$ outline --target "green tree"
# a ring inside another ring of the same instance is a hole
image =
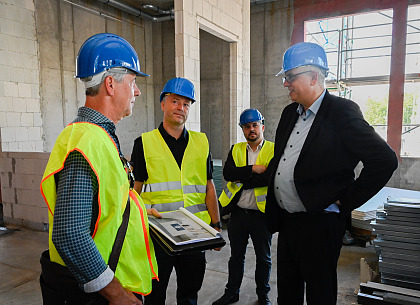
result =
[[[366,121],[371,125],[383,125],[387,124],[388,97],[384,97],[382,98],[369,98],[366,105],[367,105],[367,109],[364,116],[365,116]]]
[[[381,98],[369,98],[367,102],[367,109],[364,116],[368,123],[372,125],[387,125],[388,97],[383,97]],[[410,124],[412,123],[412,118],[416,115],[417,103],[416,103],[419,97],[419,90],[404,94],[403,119],[403,125]]]
[[[412,119],[416,114],[416,102],[418,98],[419,95],[418,90],[415,92],[405,93],[404,96],[403,120],[403,124],[410,124],[412,123]]]

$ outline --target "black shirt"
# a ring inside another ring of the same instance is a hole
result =
[[[169,148],[173,155],[180,169],[181,167],[182,161],[186,147],[187,147],[189,135],[185,127],[180,137],[176,139],[166,132],[166,131],[163,127],[163,123],[161,123],[158,129]],[[148,175],[146,166],[146,162],[144,156],[144,152],[143,148],[142,137],[141,136],[135,139],[131,157],[131,162],[133,166],[133,173],[136,181],[144,182],[148,179]],[[207,180],[212,179],[213,167],[212,160],[210,152],[207,159]]]

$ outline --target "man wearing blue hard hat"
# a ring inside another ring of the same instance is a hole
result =
[[[352,101],[330,94],[325,87],[325,80],[328,70],[327,57],[323,48],[317,44],[304,42],[293,45],[285,53],[283,59],[283,67],[279,74],[283,75],[283,84],[288,90],[292,103],[283,110],[276,133],[274,156],[268,170],[272,173],[268,189],[266,211],[271,232],[278,231],[277,272],[278,305],[302,305],[304,301],[304,293],[306,289],[306,301],[308,305],[336,305],[337,295],[337,265],[347,220],[352,210],[361,206],[379,191],[387,182],[398,165],[395,153],[364,119],[358,105]],[[355,167],[359,162],[364,164],[359,177],[355,177]]]
[[[274,154],[274,143],[264,139],[263,133],[265,128],[263,115],[256,109],[251,108],[243,111],[240,116],[240,125],[247,142],[241,142],[233,145],[224,164],[223,173],[224,179],[229,182],[219,198],[219,202],[223,206],[222,215],[230,214],[228,226],[228,234],[230,242],[231,254],[228,265],[229,275],[224,295],[211,305],[227,305],[238,301],[240,288],[244,273],[245,255],[249,237],[251,237],[256,257],[256,267],[255,271],[256,293],[260,305],[271,305],[268,295],[270,288],[269,282],[271,267],[271,241],[272,235],[269,230],[264,214],[269,176],[266,170],[268,165]]]
[[[141,295],[148,295],[152,288],[152,279],[157,277],[157,266],[152,242],[149,235],[147,213],[141,198],[132,188],[133,182],[131,168],[121,152],[115,125],[123,118],[130,115],[136,98],[141,94],[136,84],[136,76],[148,76],[141,71],[137,54],[131,45],[124,39],[116,35],[104,33],[91,36],[81,47],[76,60],[76,77],[80,79],[85,87],[86,97],[85,105],[79,109],[76,119],[63,130],[57,139],[49,159],[41,184],[41,191],[48,206],[49,224],[49,251],[45,251],[41,257],[42,273],[40,279],[44,305],[62,304],[79,305],[88,304],[141,305]]]
[[[183,207],[205,222],[220,231],[221,227],[216,194],[212,176],[212,162],[207,138],[204,133],[186,130],[185,125],[190,109],[195,101],[195,91],[192,82],[184,78],[178,77],[169,80],[165,85],[160,96],[160,105],[163,112],[163,121],[157,129],[144,133],[135,140],[131,157],[134,164],[135,189],[141,196],[147,207],[154,208],[161,213],[173,211]],[[175,268],[177,279],[177,291],[176,296],[178,305],[192,305],[197,304],[198,292],[201,288],[204,277],[206,260],[204,251],[199,251],[170,256],[157,243],[155,248],[159,271],[159,281],[153,281],[152,293],[146,297],[146,305],[165,305],[166,292],[171,272]]]

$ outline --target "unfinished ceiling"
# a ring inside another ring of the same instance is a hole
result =
[[[136,9],[139,9],[146,12],[147,13],[151,13],[154,15],[159,14],[154,9],[150,9],[144,6],[147,5],[151,5],[158,8],[162,10],[169,10],[174,8],[174,0],[108,0],[110,4],[113,2],[119,2],[121,3],[129,6]],[[251,5],[267,3],[268,2],[273,2],[276,0],[250,0]],[[102,2],[106,2],[107,0],[99,0]]]
[[[139,9],[144,10],[143,5],[147,5],[148,4],[159,7],[161,9],[165,10],[172,9],[174,6],[174,0],[122,0],[118,1],[121,2],[136,8]]]

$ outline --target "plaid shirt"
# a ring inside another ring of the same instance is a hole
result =
[[[78,151],[73,151],[68,155],[63,168],[55,177],[57,186],[57,199],[54,214],[54,223],[52,235],[53,242],[59,254],[84,291],[89,292],[95,292],[106,286],[112,279],[114,275],[101,256],[91,236],[99,213],[98,198],[98,184],[97,179],[87,160]],[[122,156],[118,139],[115,133],[116,128],[113,122],[99,112],[86,107],[80,107],[75,122],[89,122],[104,128],[117,145],[120,156]]]

